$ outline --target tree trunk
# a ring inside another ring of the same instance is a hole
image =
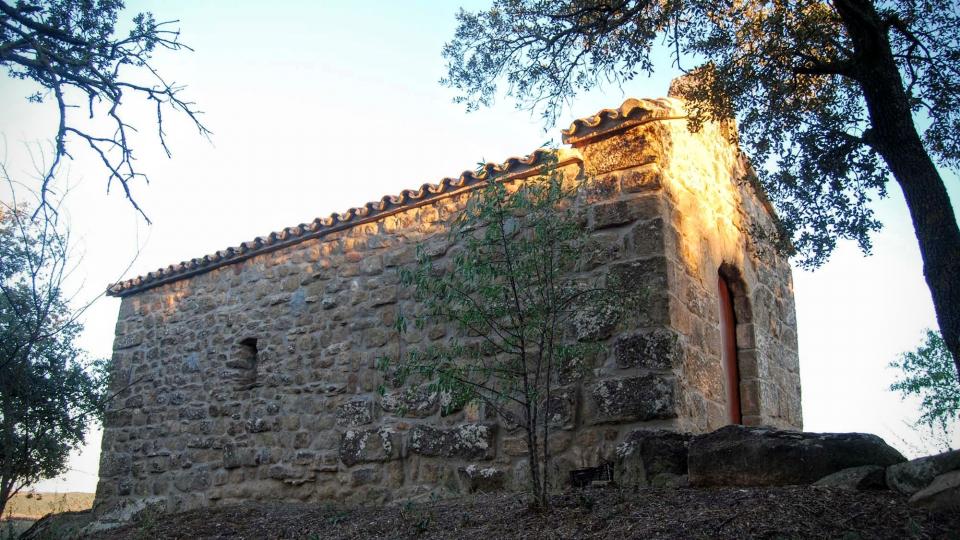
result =
[[[7,479],[5,476],[0,483],[0,516],[2,516],[9,498],[10,498],[11,494],[12,484],[8,483]]]
[[[878,14],[871,0],[838,0],[834,3],[853,42],[857,60],[853,75],[858,82],[865,98],[871,124],[865,139],[882,156],[902,190],[909,210],[922,257],[924,276],[931,293],[939,327],[948,349],[952,353],[957,376],[960,381],[960,231],[946,188],[915,127],[907,96],[890,44],[886,26]]]
[[[541,485],[543,480],[539,477],[538,449],[536,427],[536,413],[535,408],[530,404],[528,396],[526,406],[526,427],[529,475],[530,491],[534,504],[538,506],[541,506],[540,493]]]

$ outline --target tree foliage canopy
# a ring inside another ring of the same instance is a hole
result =
[[[940,334],[932,330],[927,330],[924,342],[914,351],[904,353],[898,361],[892,362],[889,366],[900,371],[902,376],[889,388],[900,393],[903,397],[914,396],[921,398],[919,423],[927,426],[932,429],[947,433],[960,419],[960,385],[955,378],[951,356]]]
[[[726,119],[738,114],[741,141],[757,164],[771,163],[765,184],[807,265],[822,265],[840,237],[856,240],[865,251],[870,249],[869,233],[880,226],[868,204],[873,197],[884,195],[887,171],[869,143],[869,121],[860,90],[850,76],[856,68],[855,53],[838,14],[829,3],[805,0],[784,2],[644,1],[559,1],[497,0],[489,11],[478,13],[460,12],[456,37],[443,50],[449,69],[445,83],[461,91],[457,99],[471,108],[492,103],[498,92],[498,82],[506,82],[506,93],[526,106],[541,108],[546,119],[553,121],[562,104],[582,91],[607,83],[617,84],[654,71],[653,49],[661,37],[668,44],[678,65],[705,60],[703,86],[689,85],[685,95],[699,119]],[[929,147],[944,164],[958,165],[960,157],[960,27],[956,3],[949,0],[913,1],[902,0],[878,6],[907,85],[913,111],[926,113],[932,121],[924,134]]]
[[[163,149],[170,156],[163,125],[165,110],[184,113],[204,136],[210,133],[200,121],[195,105],[181,97],[182,87],[164,78],[151,62],[153,53],[158,49],[179,50],[189,48],[179,41],[179,32],[170,28],[175,21],[159,22],[149,13],[140,13],[133,18],[133,27],[126,36],[115,35],[118,16],[125,4],[120,0],[18,0],[14,5],[0,0],[0,66],[6,67],[10,77],[35,81],[42,89],[27,97],[37,104],[51,99],[58,108],[58,123],[54,132],[54,155],[44,174],[41,192],[43,203],[62,158],[71,156],[69,143],[73,140],[87,146],[99,159],[108,172],[108,185],[117,181],[135,208],[140,209],[132,195],[130,182],[147,177],[136,168],[131,138],[136,129],[128,120],[123,97],[137,95],[155,104],[157,132]],[[109,120],[110,129],[98,130],[79,121],[82,116],[89,118],[102,117]]]
[[[960,11],[956,0],[792,0],[772,2],[737,0],[495,0],[491,8],[479,13],[460,11],[455,35],[444,49],[448,73],[443,82],[459,92],[457,100],[472,108],[491,103],[500,85],[524,107],[541,108],[548,121],[553,119],[563,103],[586,89],[633,79],[656,68],[653,52],[658,42],[667,46],[675,66],[689,68],[696,84],[679,85],[678,94],[686,100],[694,130],[702,121],[737,118],[742,147],[747,151],[799,254],[799,264],[814,268],[824,263],[840,239],[855,240],[865,252],[871,250],[870,234],[881,227],[869,203],[885,194],[891,173],[904,192],[918,238],[927,281],[932,293],[940,328],[960,370],[960,265],[960,232],[945,186],[933,162],[954,168],[960,165]],[[914,121],[927,125],[919,134]]]
[[[68,236],[56,228],[56,222],[41,214],[36,215],[26,208],[4,203],[0,208],[0,513],[8,500],[22,488],[43,479],[54,477],[65,470],[70,451],[83,444],[90,421],[102,414],[106,384],[105,365],[101,362],[88,362],[76,341],[82,328],[62,289],[63,279],[67,272]]]

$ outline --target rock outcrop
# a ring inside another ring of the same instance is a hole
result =
[[[616,457],[615,478],[621,486],[637,486],[674,484],[683,481],[681,477],[685,477],[687,473],[688,445],[692,435],[662,430],[649,430],[641,429],[629,433],[617,448]]]
[[[878,465],[863,465],[865,466],[854,467],[842,470],[831,474],[817,481],[814,485],[824,487],[845,489],[862,491],[862,490],[885,489],[887,488],[885,477],[885,468]]]
[[[889,467],[886,472],[887,484],[893,489],[905,495],[912,495],[930,484],[937,476],[953,470],[960,470],[960,449],[939,454],[916,459]]]
[[[960,470],[955,470],[937,476],[929,485],[914,494],[909,501],[913,507],[927,508],[936,511],[945,511],[960,512]]]
[[[784,431],[767,428],[754,428],[732,425],[707,434],[694,437],[690,442],[688,468],[690,485],[695,486],[774,486],[812,483],[828,475],[848,468],[868,465],[887,466],[906,461],[902,455],[875,435],[856,433],[815,433]]]

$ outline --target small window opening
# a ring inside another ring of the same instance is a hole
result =
[[[742,423],[738,350],[736,338],[736,321],[733,298],[730,285],[721,273],[718,277],[718,283],[720,303],[720,325],[722,357],[722,366],[724,377],[727,412],[727,420],[732,424],[738,424]]]
[[[258,341],[256,338],[245,338],[240,342],[238,367],[240,371],[238,379],[238,386],[240,390],[252,388],[256,386],[258,375],[258,362],[259,358]]]

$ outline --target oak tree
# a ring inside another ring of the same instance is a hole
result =
[[[455,36],[444,48],[448,74],[442,82],[459,91],[457,99],[472,108],[492,103],[501,82],[521,106],[541,108],[548,119],[555,117],[558,107],[581,91],[609,82],[616,83],[656,70],[654,46],[665,43],[676,66],[690,69],[698,84],[681,85],[676,91],[686,100],[693,130],[704,120],[738,119],[741,145],[751,157],[805,267],[816,267],[824,263],[840,239],[855,240],[866,253],[870,251],[870,234],[881,227],[871,207],[871,200],[885,196],[890,176],[902,189],[913,223],[941,332],[960,378],[960,230],[938,165],[955,168],[960,164],[960,19],[957,0],[787,0],[778,2],[695,0],[495,0],[491,8],[479,13],[460,11]]]
[[[23,488],[61,473],[66,469],[70,452],[83,444],[92,419],[101,417],[106,400],[106,362],[88,360],[76,341],[83,328],[78,319],[82,309],[73,308],[63,282],[70,271],[68,234],[58,222],[55,205],[46,211],[37,212],[15,201],[0,203],[0,515],[10,498]],[[0,163],[0,176],[9,183],[6,168]]]
[[[52,101],[58,110],[58,123],[53,131],[54,146],[49,165],[44,168],[41,191],[42,205],[47,206],[47,195],[63,158],[72,158],[72,142],[88,147],[108,172],[108,185],[118,182],[129,202],[142,213],[132,194],[131,182],[148,178],[136,168],[131,137],[136,130],[129,117],[124,98],[135,97],[146,100],[155,106],[155,122],[160,144],[169,158],[170,152],[164,132],[164,113],[172,111],[184,114],[203,136],[211,134],[200,120],[195,104],[182,97],[183,87],[165,78],[151,62],[156,49],[191,50],[179,40],[179,32],[172,28],[176,21],[157,22],[151,13],[137,14],[127,35],[118,35],[116,28],[119,14],[124,7],[123,0],[18,0],[14,3],[0,0],[0,63],[12,78],[30,80],[39,85],[40,90],[27,97],[33,103]],[[106,118],[108,129],[99,128],[91,119]]]
[[[903,353],[897,361],[891,363],[890,367],[898,370],[898,380],[890,386],[891,390],[899,392],[904,399],[913,396],[921,398],[920,409],[921,415],[917,423],[926,427],[943,439],[948,440],[952,429],[956,427],[960,418],[960,384],[953,375],[952,360],[940,333],[927,329],[924,341],[916,350]]]

